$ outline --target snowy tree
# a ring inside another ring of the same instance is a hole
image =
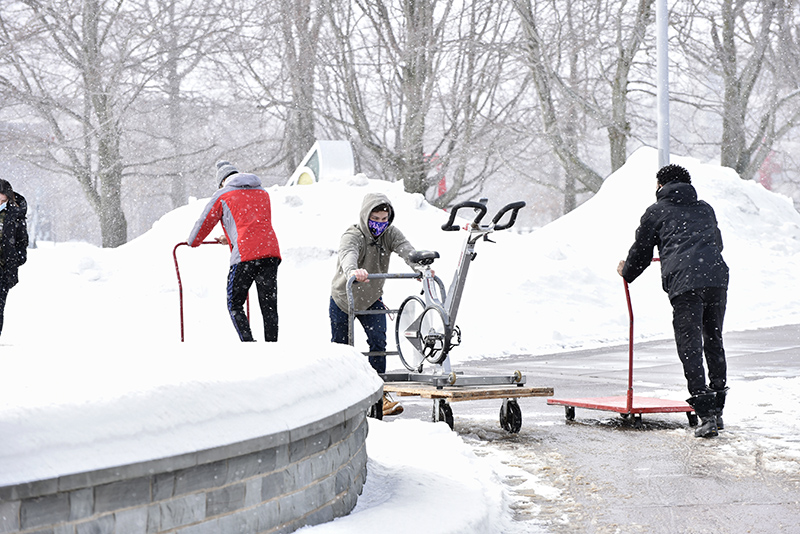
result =
[[[584,156],[578,138],[580,114],[600,125],[607,131],[611,171],[621,168],[627,158],[627,142],[633,134],[629,118],[631,76],[635,61],[645,41],[645,32],[652,19],[653,0],[639,0],[633,6],[627,2],[546,2],[533,4],[530,0],[512,0],[522,27],[524,57],[533,77],[546,139],[566,172],[565,211],[576,207],[576,195],[582,192],[597,193],[604,180],[596,163]]]
[[[372,169],[374,175],[393,180],[402,180],[406,191],[420,193],[442,206],[480,190],[484,182],[503,166],[503,159],[514,144],[502,139],[505,121],[514,115],[516,102],[521,93],[518,71],[508,68],[512,60],[508,40],[512,33],[510,4],[485,1],[463,3],[452,0],[357,0],[353,2],[331,2],[327,32],[322,83],[328,87],[325,117],[329,129],[342,131],[362,153],[361,165]],[[445,179],[448,189],[437,187]]]
[[[718,117],[721,124],[720,138],[704,140],[718,145],[721,165],[735,169],[743,179],[752,179],[779,141],[793,129],[800,118],[800,80],[797,75],[799,51],[797,27],[800,20],[800,9],[795,2],[784,0],[762,0],[755,2],[740,0],[695,0],[675,7],[672,26],[679,32],[677,38],[685,57],[691,60],[683,74],[696,80],[681,100],[689,105]]]
[[[124,163],[120,149],[122,130],[121,123],[126,108],[141,89],[142,81],[130,83],[126,71],[136,67],[147,53],[141,36],[129,31],[130,6],[94,0],[54,4],[29,0],[3,3],[0,14],[4,42],[8,43],[1,59],[3,76],[0,82],[6,95],[30,107],[49,128],[50,138],[41,140],[37,163],[52,170],[75,177],[100,221],[103,247],[115,247],[127,241],[127,225],[121,204],[121,192]]]

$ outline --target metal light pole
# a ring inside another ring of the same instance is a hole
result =
[[[658,137],[657,135],[659,168],[669,164],[670,156],[669,98],[668,51],[668,19],[667,0],[656,0],[657,51],[657,103],[658,113],[657,117]]]

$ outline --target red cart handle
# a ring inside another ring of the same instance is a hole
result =
[[[629,356],[628,377],[627,402],[627,413],[632,413],[633,395],[633,388],[632,384],[633,378],[633,358],[634,336],[634,319],[628,282],[623,278],[624,289],[626,297],[629,316]],[[653,258],[651,262],[659,262],[661,258]]]
[[[180,318],[181,342],[184,342],[184,315],[182,282],[180,274],[177,256],[177,251],[180,246],[188,246],[188,242],[179,242],[173,249],[173,258],[175,266],[178,283],[180,308]],[[226,244],[226,243],[214,240],[215,241],[204,241],[200,243],[201,245],[210,244]],[[249,295],[246,302],[246,312],[249,320]]]
[[[188,246],[188,242],[179,242],[173,249],[173,258],[175,266],[178,284],[180,307],[180,320],[181,342],[184,342],[184,320],[183,297],[183,293],[182,282],[179,270],[179,266],[177,258],[177,251],[180,246]],[[223,244],[217,241],[204,241],[200,244]]]

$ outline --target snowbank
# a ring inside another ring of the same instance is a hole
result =
[[[380,389],[383,384],[360,353],[347,346],[332,344],[309,344],[301,349],[283,344],[195,343],[165,345],[135,341],[113,347],[82,343],[81,351],[65,357],[62,344],[27,344],[25,357],[20,352],[4,350],[0,362],[4,370],[0,377],[0,487],[176,456],[267,436],[317,422],[364,400]]]

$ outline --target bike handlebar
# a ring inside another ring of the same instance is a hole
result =
[[[518,201],[509,204],[502,208],[494,217],[491,222],[495,224],[494,230],[504,230],[513,226],[515,223],[519,210],[526,206],[525,201]],[[509,220],[506,224],[497,225],[498,221],[509,211],[512,211]]]
[[[461,228],[454,223],[458,210],[465,208],[473,208],[480,211],[473,220],[474,225],[478,225],[486,213],[487,209],[485,204],[472,201],[466,201],[455,205],[451,210],[448,221],[440,228],[445,231],[457,231]]]
[[[515,223],[519,210],[526,206],[525,201],[516,201],[505,206],[493,217],[494,230],[504,230],[512,227]],[[461,228],[454,223],[458,211],[463,208],[473,208],[480,211],[474,219],[472,224],[477,226],[486,214],[487,210],[486,205],[478,202],[470,201],[466,201],[455,205],[451,210],[448,221],[440,228],[445,231],[457,231]],[[500,225],[497,224],[508,211],[512,211],[508,222]]]

